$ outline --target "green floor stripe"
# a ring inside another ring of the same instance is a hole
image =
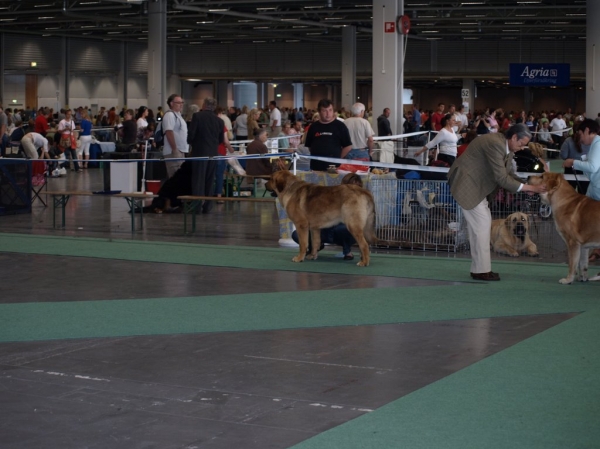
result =
[[[353,263],[343,262],[335,258],[332,252],[323,253],[317,261],[306,261],[302,263],[295,263],[291,261],[295,251],[288,249],[209,245],[182,243],[136,241],[9,234],[0,234],[0,249],[5,252],[9,252],[141,261],[273,270],[343,274],[379,275],[384,276],[470,282],[470,259],[449,259],[433,257],[416,257],[408,255],[395,255],[373,254],[370,267],[359,268]],[[523,258],[522,261],[498,261],[493,263],[495,271],[500,271],[504,280],[520,282],[545,282],[556,285],[559,278],[565,277],[566,265],[541,263],[532,258]]]
[[[448,287],[444,286],[344,290],[214,296],[210,297],[167,298],[97,301],[9,304],[0,305],[0,341],[25,341],[53,339],[142,335],[297,328],[462,319],[501,316],[575,312],[593,309],[598,306],[598,300],[587,297],[585,285],[573,286],[567,299],[558,287],[540,296],[538,286],[525,286],[521,292],[514,292],[498,283],[495,288],[486,284],[471,284]]]
[[[449,449],[501,449],[512,448],[535,449],[597,448],[600,441],[600,353],[596,350],[600,337],[600,311],[596,310],[578,316],[381,408],[297,445],[293,449],[326,449],[330,448],[361,449],[399,448],[422,449],[440,448]]]

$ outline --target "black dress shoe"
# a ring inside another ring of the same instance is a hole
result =
[[[498,273],[495,273],[491,271],[490,272],[484,273],[470,273],[472,278],[477,280],[488,281],[500,281],[500,277]]]

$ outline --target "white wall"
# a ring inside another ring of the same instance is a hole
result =
[[[127,107],[135,110],[142,106],[148,106],[155,110],[158,105],[149,106],[147,98],[147,77],[131,77],[128,79],[128,83],[127,92],[128,92]]]
[[[58,90],[58,76],[55,75],[38,76],[38,107],[43,107],[41,106],[52,108],[57,112],[62,106],[58,100],[57,94]]]
[[[16,107],[21,108],[25,108],[25,75],[6,75],[4,79],[4,108],[12,108]]]

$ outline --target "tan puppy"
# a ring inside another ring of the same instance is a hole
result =
[[[276,193],[281,204],[296,227],[299,241],[299,254],[292,259],[295,262],[302,262],[306,256],[310,259],[317,259],[317,253],[321,242],[320,229],[331,227],[343,222],[358,244],[361,254],[361,261],[356,264],[360,266],[368,266],[370,261],[369,242],[375,242],[375,206],[372,194],[367,190],[355,185],[344,184],[336,186],[323,186],[311,184],[303,181],[287,170],[274,172],[265,189]],[[312,239],[312,253],[307,255],[309,231]]]
[[[537,246],[530,239],[528,230],[529,226],[528,215],[518,212],[510,215],[505,219],[497,219],[492,222],[491,231],[491,243],[494,251],[501,254],[505,254],[514,257],[518,257],[521,253],[525,252],[530,256],[538,256]]]
[[[580,194],[565,180],[563,174],[547,172],[540,176],[529,176],[528,184],[535,185],[545,184],[548,191],[540,196],[543,203],[551,205],[556,229],[566,243],[568,254],[569,271],[567,277],[559,280],[560,284],[571,284],[578,270],[578,281],[593,281],[600,280],[600,274],[588,279],[588,253],[590,248],[600,247],[600,202]]]

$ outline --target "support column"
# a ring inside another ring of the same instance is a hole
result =
[[[128,42],[120,42],[120,57],[121,61],[119,74],[118,75],[117,90],[118,100],[119,104],[123,107],[127,107],[128,99]]]
[[[293,83],[293,89],[294,101],[293,99],[294,108],[303,108],[304,106],[304,84],[302,83]]]
[[[62,108],[67,108],[69,101],[69,52],[69,40],[65,37],[61,37],[61,66],[62,68],[58,76],[58,89],[56,93],[57,101],[56,108],[57,112]]]
[[[224,108],[228,107],[228,80],[217,80],[215,83],[215,98],[218,105]]]
[[[4,33],[0,33],[0,106],[7,107],[4,103],[4,83],[5,61],[5,37]]]
[[[586,39],[586,118],[595,119],[600,111],[600,30],[592,19],[600,15],[600,3],[596,0],[587,0],[587,16]]]
[[[349,111],[351,107],[356,101],[356,26],[347,26],[342,29],[342,51],[341,96],[341,106]]]
[[[266,108],[268,104],[269,100],[269,88],[270,86],[272,91],[272,86],[268,83],[261,82],[257,84],[257,108]]]
[[[165,105],[166,99],[167,35],[167,0],[159,0],[148,3],[148,29],[152,31],[148,33],[148,107],[155,109],[159,106]]]
[[[475,87],[475,83],[474,79],[466,78],[463,81],[462,89],[461,91],[462,103],[471,114],[475,113],[474,112]]]
[[[402,15],[404,10],[404,0],[373,0],[373,82],[373,110],[374,118],[380,116],[385,108],[391,109],[390,123],[393,134],[400,134],[402,130],[402,121],[403,109],[402,105],[403,79],[404,70],[403,65],[405,36],[397,33],[395,29],[397,17]],[[393,24],[394,32],[385,32],[390,30],[390,24]]]

